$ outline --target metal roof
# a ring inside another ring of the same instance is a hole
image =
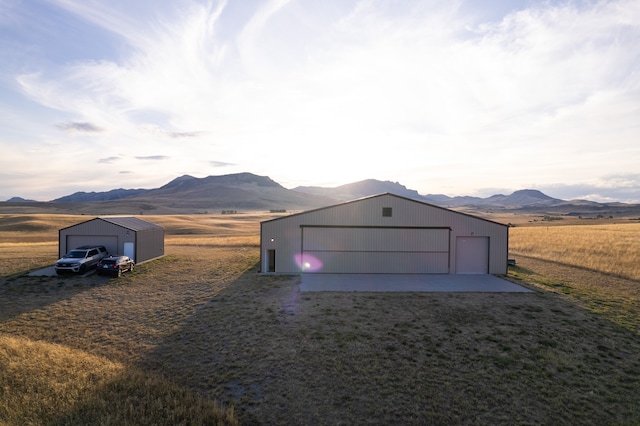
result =
[[[162,228],[160,226],[143,220],[135,217],[117,216],[110,216],[108,217],[99,217],[98,219],[129,229],[135,231],[139,231]]]
[[[158,225],[134,217],[126,216],[110,216],[106,217],[99,217],[82,222],[60,229],[62,231],[79,225],[97,220],[101,220],[133,231],[141,231],[155,229],[162,229],[162,227]]]
[[[264,223],[282,220],[295,216],[304,215],[313,212],[332,208],[348,204],[361,202],[370,199],[386,196],[390,196],[394,197],[418,204],[423,205],[442,210],[448,211],[454,214],[465,216],[507,227],[509,226],[492,220],[477,216],[471,214],[450,209],[418,200],[387,192],[384,193],[367,196],[353,200],[305,211],[289,215],[263,221],[260,223]]]

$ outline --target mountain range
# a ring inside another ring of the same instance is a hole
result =
[[[36,206],[49,212],[62,211],[91,214],[178,214],[212,212],[218,210],[247,211],[264,210],[307,210],[386,192],[448,208],[464,208],[468,210],[495,210],[535,212],[566,215],[627,213],[632,210],[639,210],[640,206],[620,203],[609,203],[605,204],[582,200],[563,200],[550,197],[535,189],[527,189],[516,191],[509,195],[497,194],[486,198],[466,196],[451,197],[441,194],[421,194],[397,182],[369,179],[335,187],[300,186],[289,190],[266,176],[259,176],[249,172],[199,178],[187,175],[181,176],[156,189],[115,189],[103,192],[78,192],[47,202],[35,202],[16,197],[0,204],[0,211],[33,210]]]
[[[441,206],[452,207],[475,206],[489,206],[512,209],[530,206],[549,206],[566,204],[566,201],[550,197],[537,190],[526,189],[517,191],[509,195],[498,194],[487,198],[464,196],[451,197],[441,194],[431,194],[421,195],[417,191],[409,189],[397,182],[385,181],[380,181],[373,179],[369,179],[332,188],[320,187],[298,187],[293,190],[320,195],[344,201],[385,192],[391,193]]]

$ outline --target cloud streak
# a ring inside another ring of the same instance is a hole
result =
[[[210,161],[209,164],[214,167],[219,168],[233,166],[234,166],[237,164],[220,161]]]
[[[99,133],[105,130],[94,124],[86,122],[70,122],[68,123],[60,123],[56,125],[57,128],[63,131],[71,133],[79,132],[82,133]]]
[[[148,156],[138,156],[134,157],[138,160],[149,161],[162,161],[170,159],[170,157],[169,156],[161,155],[152,155]]]
[[[184,139],[199,138],[205,135],[208,132],[200,131],[169,131],[162,128],[156,125],[147,125],[149,124],[140,126],[141,130],[157,136],[166,137],[173,139]]]
[[[113,157],[108,157],[99,159],[98,162],[98,163],[105,164],[112,164],[120,160],[122,158],[118,156],[111,156]]]

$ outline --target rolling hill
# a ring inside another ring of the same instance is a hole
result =
[[[13,213],[31,213],[40,211],[48,213],[68,213],[102,215],[111,214],[191,214],[219,212],[223,210],[231,211],[284,210],[305,210],[337,203],[336,199],[288,190],[268,177],[245,173],[200,178],[186,175],[177,178],[158,188],[150,189],[125,190],[121,189],[102,192],[79,192],[47,202],[8,202],[0,203],[0,212]]]
[[[178,177],[156,189],[115,189],[103,192],[79,192],[47,202],[29,201],[16,197],[9,201],[0,203],[0,213],[67,213],[100,215],[113,214],[193,214],[225,211],[296,211],[313,209],[355,199],[387,192],[448,208],[458,208],[467,211],[504,211],[575,216],[585,215],[626,216],[640,213],[640,206],[619,203],[605,204],[581,200],[567,201],[551,197],[535,189],[518,190],[509,195],[497,194],[486,198],[474,197],[451,197],[440,194],[421,194],[397,182],[369,179],[335,187],[320,187],[304,186],[288,189],[268,177],[245,172],[241,173],[199,178],[188,175]]]

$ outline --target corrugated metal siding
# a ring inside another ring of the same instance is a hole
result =
[[[311,267],[302,268],[302,272],[309,273],[390,273],[419,274],[448,273],[448,262],[449,256],[448,252],[441,253],[425,252],[305,252],[305,257]]]
[[[75,247],[68,247],[67,242],[70,236],[81,237],[71,239],[71,241],[89,241],[93,244],[105,245],[111,254],[122,254],[124,250],[124,242],[131,242],[135,244],[135,262],[140,262],[152,259],[164,255],[164,229],[154,224],[150,224],[146,230],[136,231],[113,222],[102,218],[97,218],[59,230],[59,258]],[[130,222],[128,217],[119,217],[118,219],[125,223],[142,225],[138,222],[150,223],[137,219]],[[114,237],[118,240],[114,248]]]
[[[90,238],[94,244],[109,245],[107,248],[112,255],[120,252],[122,245],[122,241],[126,236],[127,230],[123,228],[104,221],[97,218],[60,230],[59,248],[60,256],[77,247],[67,247],[67,241],[70,241],[68,236],[81,236],[85,239]],[[112,239],[108,238],[100,239],[100,236],[110,237],[117,236],[117,246],[113,247]],[[133,233],[133,231],[128,232]]]
[[[458,236],[485,236],[490,238],[489,273],[496,274],[505,274],[507,270],[508,229],[505,225],[408,199],[390,194],[382,195],[281,218],[261,223],[261,238],[262,270],[265,271],[266,250],[276,250],[276,273],[300,273],[302,269],[300,258],[302,251],[302,225],[334,226],[377,226],[400,227],[404,226],[427,227],[451,227],[449,244],[451,249],[449,263],[450,271],[455,271],[455,241]],[[382,217],[382,207],[392,207],[392,217]]]
[[[136,232],[136,257],[135,261],[138,263],[164,256],[164,229],[160,227]]]
[[[305,265],[301,269],[305,272],[328,273],[447,273],[449,262],[449,229],[382,227],[303,227],[302,240],[302,251]]]
[[[348,227],[303,227],[303,250],[346,251],[444,251],[449,252],[449,229],[402,228],[394,227],[390,228],[360,227],[356,228]]]

